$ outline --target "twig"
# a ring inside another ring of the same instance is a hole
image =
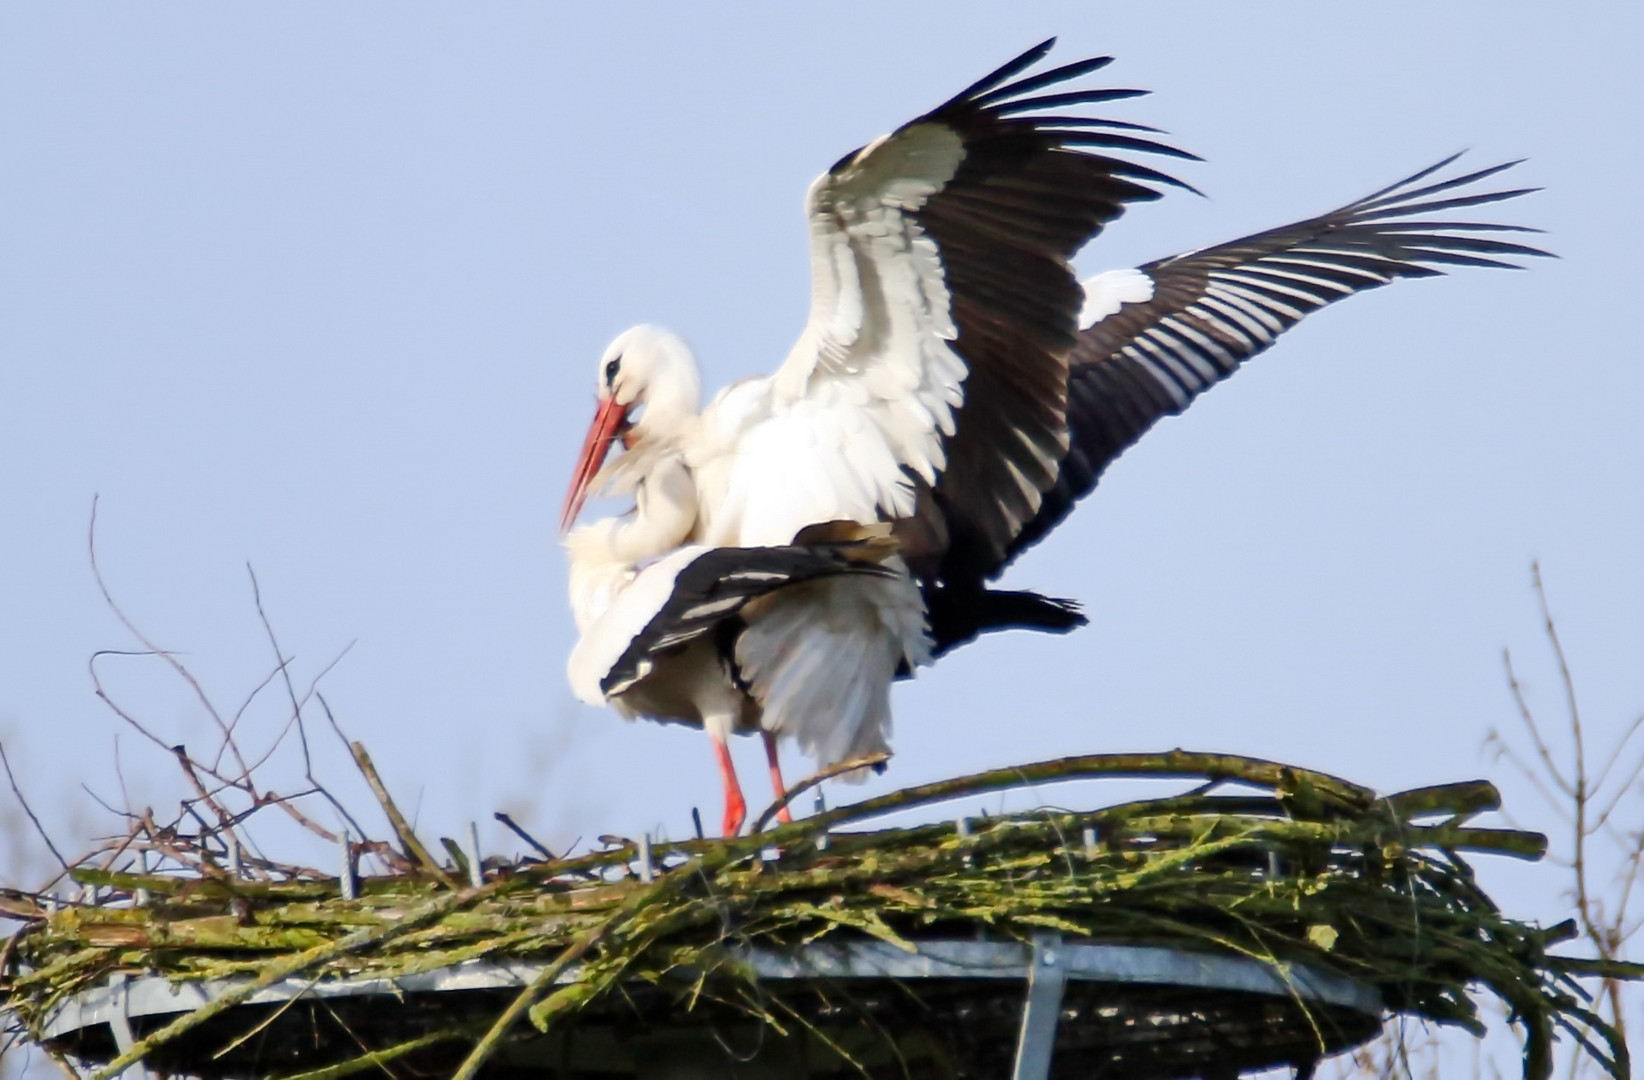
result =
[[[549,849],[525,830],[506,812],[498,811],[494,813],[494,818],[501,823],[532,848],[543,858],[551,861],[557,858]]]
[[[421,1035],[389,1047],[367,1053],[343,1062],[321,1068],[283,1076],[277,1080],[335,1080],[367,1070],[381,1067],[415,1051],[443,1042],[472,1037],[472,1033],[464,1029],[446,1029]]]
[[[226,739],[231,739],[231,734],[220,714],[192,673],[169,652],[160,648],[141,632],[114,599],[101,573],[96,554],[96,538],[95,534],[99,496],[94,494],[88,527],[88,555],[94,580],[106,604],[122,624],[145,649],[164,660],[193,691],[196,697]],[[250,772],[237,748],[230,746],[242,771],[242,781]]]
[[[303,757],[305,771],[312,779],[312,761],[305,727],[302,720],[302,706],[299,702],[290,675],[289,660],[284,658],[272,626],[262,603],[259,584],[253,568],[248,561],[246,567],[251,583],[254,603],[257,613],[278,663],[278,673],[282,677],[292,710],[292,721],[296,726]]]
[[[22,792],[13,773],[2,741],[0,741],[0,762],[3,766],[12,792],[39,835],[65,872],[69,870],[70,866],[53,842]]]
[[[1504,648],[1503,655],[1510,691],[1518,708],[1520,717],[1531,736],[1538,755],[1542,761],[1548,776],[1565,796],[1573,796],[1574,790],[1553,757],[1530,710],[1512,663],[1510,652]]]
[[[452,1080],[472,1080],[512,1025],[534,1005],[565,970],[606,939],[618,926],[657,901],[678,891],[687,883],[722,864],[726,857],[722,854],[708,863],[700,862],[679,867],[662,875],[652,884],[634,893],[606,918],[585,932],[558,954],[554,961],[537,974],[496,1019],[453,1076]]]
[[[415,863],[437,878],[454,884],[457,880],[436,861],[418,839],[392,799],[375,768],[363,744],[357,741],[348,744],[356,764],[372,790],[406,853]]]
[[[170,748],[174,757],[194,788],[199,800],[205,803],[219,819],[216,830],[237,841],[238,838],[234,831],[234,816],[218,802],[202,783],[196,770],[196,766],[183,745],[179,744]]]
[[[229,723],[229,730],[231,737],[237,729],[246,712],[261,692],[269,686],[285,665],[283,660],[278,667],[272,670],[255,686],[238,707]],[[211,766],[214,770],[220,766],[222,755],[228,750],[229,740],[225,740],[220,744]]]
[[[866,768],[881,764],[889,760],[890,754],[886,752],[879,752],[835,764],[805,777],[789,788],[760,814],[750,832],[756,834],[763,831],[770,821],[778,815],[782,809],[790,805],[795,798],[825,781],[860,768]]]
[[[327,790],[319,786],[311,775],[307,778],[319,788],[323,796],[354,830],[357,835],[364,837],[369,834],[354,817],[347,807]],[[343,732],[324,696],[316,692],[315,696],[321,707],[329,726],[345,748],[349,748],[352,756],[351,741]],[[333,663],[341,660],[341,653]],[[325,670],[331,670],[329,665]]]

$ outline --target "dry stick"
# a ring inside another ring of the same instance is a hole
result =
[[[95,696],[121,719],[154,745],[170,753],[172,747],[114,701],[103,685],[97,671],[96,662],[101,656],[138,656],[159,655],[152,652],[133,652],[117,650],[98,650],[88,659],[88,672],[93,684]],[[336,835],[307,817],[291,803],[282,801],[278,806],[300,826],[328,843],[335,843]],[[206,775],[227,786],[244,792],[253,799],[259,798],[258,793],[246,779],[233,780],[214,768],[195,761],[195,766]]]
[[[1232,755],[1175,750],[1162,753],[1087,755],[991,770],[973,775],[916,786],[827,811],[802,822],[772,830],[773,838],[788,830],[803,832],[819,827],[881,815],[889,811],[1036,782],[1071,780],[1116,775],[1164,779],[1205,776],[1239,780],[1256,786],[1275,787],[1288,776],[1301,778],[1321,793],[1359,807],[1369,806],[1377,797],[1373,791],[1339,778],[1262,759]]]
[[[118,619],[145,649],[164,660],[192,689],[195,695],[229,743],[242,770],[242,781],[248,779],[249,770],[237,747],[233,746],[229,729],[218,711],[191,672],[169,652],[158,647],[141,632],[115,601],[101,573],[96,554],[95,537],[97,510],[99,496],[94,494],[87,535],[89,560],[95,583],[108,606]]]
[[[119,809],[103,798],[83,780],[78,786],[86,794],[101,808],[116,818],[133,819],[138,816],[129,811]]]
[[[286,686],[286,697],[291,703],[291,719],[265,755],[255,764],[260,764],[272,756],[284,736],[295,724],[298,731],[298,742],[302,747],[302,774],[350,824],[363,837],[365,833],[349,812],[314,775],[314,759],[309,751],[306,726],[302,721],[302,709],[312,697],[316,697],[319,684],[353,647],[352,640],[313,678],[301,698],[291,680],[291,662],[284,658],[275,635],[275,629],[263,607],[263,591],[256,581],[256,571],[248,561],[244,570],[252,579],[252,599],[256,606],[256,616],[261,622],[279,666],[276,670]],[[326,705],[326,699],[320,699],[332,727],[337,727],[337,721],[330,713],[330,705]]]
[[[567,967],[576,962],[603,939],[624,913],[619,909],[568,946],[513,999],[478,1042],[451,1080],[471,1080],[494,1051],[511,1026],[533,1005]]]
[[[407,854],[426,870],[440,879],[450,882],[456,881],[431,855],[417,838],[389,794],[362,743],[356,741],[349,744],[349,748],[359,769],[371,788]]]
[[[278,671],[283,680],[292,709],[292,721],[297,729],[305,767],[305,772],[312,782],[312,761],[305,727],[302,720],[302,705],[298,699],[290,676],[289,661],[284,659],[275,634],[262,602],[259,585],[253,568],[248,561],[246,568],[252,585],[254,605],[279,665]]]
[[[462,889],[437,898],[409,910],[398,920],[387,925],[362,928],[335,941],[316,946],[270,964],[254,978],[226,991],[212,1002],[182,1016],[140,1040],[92,1076],[92,1080],[109,1080],[157,1047],[172,1040],[227,1010],[241,1004],[259,990],[292,975],[358,949],[394,938],[497,891],[505,882],[500,880],[478,889]]]
[[[1115,775],[1156,778],[1211,777],[1259,786],[1276,786],[1287,777],[1304,779],[1316,791],[1367,808],[1376,801],[1375,792],[1335,777],[1261,759],[1177,750],[1154,754],[1090,755],[1009,767],[910,788],[838,808],[797,822],[742,837],[683,841],[655,846],[653,854],[724,852],[747,853],[845,821],[862,820],[932,802],[1016,786],[1024,782],[1073,780]],[[629,841],[611,849],[551,864],[552,874],[574,873],[631,861],[637,845]],[[538,878],[550,872],[543,867],[529,867],[529,877]]]
[[[1503,661],[1506,669],[1509,687],[1521,719],[1530,734],[1538,756],[1541,760],[1547,774],[1561,793],[1568,797],[1573,797],[1575,791],[1563,774],[1545,741],[1534,717],[1512,664],[1510,650],[1503,649]]]
[[[371,1048],[347,1022],[344,1018],[329,1002],[322,999],[319,1003],[333,1023],[337,1024],[363,1054],[371,1053]],[[399,1075],[384,1062],[377,1067],[392,1080],[400,1080]]]
[[[1437,813],[1449,813],[1458,821],[1480,813],[1499,810],[1501,806],[1500,793],[1492,783],[1483,780],[1445,784],[1418,788],[1395,793],[1386,797],[1385,804],[1401,819],[1407,821],[1416,817]]]
[[[97,669],[97,661],[104,656],[131,657],[148,657],[162,655],[154,650],[135,651],[106,649],[94,651],[88,659],[88,674],[92,681],[95,695],[120,718],[151,743],[167,752],[171,752],[172,746],[146,727],[118,704],[114,700],[103,685]],[[230,787],[246,790],[244,780],[237,781],[229,778],[217,769],[202,767],[202,771],[213,779]]]
[[[1628,744],[1644,725],[1644,714],[1640,714],[1632,723],[1613,747],[1609,755],[1609,759],[1592,785],[1595,793],[1604,788],[1613,769],[1622,759]],[[1638,768],[1644,768],[1644,759],[1642,757],[1632,773],[1636,776]],[[1631,785],[1631,778],[1621,784],[1623,792]]]
[[[272,683],[280,669],[276,667],[255,686],[236,710],[228,724],[230,737],[236,731],[245,713],[264,689]],[[229,740],[225,740],[219,747],[210,767],[215,769],[220,766],[222,755],[228,750]],[[283,661],[280,667],[284,666]]]
[[[278,1080],[336,1080],[368,1069],[381,1067],[405,1055],[438,1043],[456,1039],[472,1037],[470,1032],[462,1029],[447,1029],[425,1034],[387,1048],[373,1051],[330,1066],[282,1077]]]
[[[5,910],[5,914],[10,917],[30,920],[21,928],[7,937],[3,945],[0,945],[0,981],[4,981],[7,973],[20,946],[21,939],[32,932],[36,932],[46,925],[46,913],[37,907],[35,915],[12,910]]]
[[[368,834],[344,804],[327,790],[310,774],[307,778],[318,788],[323,796],[356,833],[363,838]],[[330,727],[339,740],[345,747],[349,747],[350,741],[342,731],[326,699],[311,686],[311,690],[319,703]],[[346,654],[346,650],[321,672],[321,677]],[[407,869],[412,865],[401,859]],[[399,858],[396,852],[395,857]],[[392,852],[391,848],[387,849]]]
[[[761,813],[750,832],[760,833],[771,820],[801,794],[827,780],[853,770],[881,764],[889,760],[889,752],[880,752],[838,763],[820,770],[804,778],[785,791],[781,796]]]
[[[235,830],[236,817],[221,805],[206,788],[200,779],[193,761],[183,745],[179,744],[171,748],[174,756],[185,774],[189,779],[197,795],[217,816],[219,823],[216,830],[226,835],[231,840],[245,846]]]
[[[1573,676],[1550,610],[1538,562],[1532,562],[1532,581],[1547,638],[1556,659],[1568,711],[1575,769],[1573,780],[1574,819],[1573,828],[1577,912],[1589,939],[1604,958],[1615,959],[1614,949],[1604,928],[1598,925],[1587,883],[1587,839],[1598,827],[1588,828],[1589,800],[1597,789],[1588,787],[1585,740]],[[1619,982],[1607,979],[1604,986],[1617,1028],[1624,1032],[1624,1016]]]
[[[525,830],[506,812],[498,811],[493,814],[495,820],[501,823],[532,848],[545,859],[552,860],[557,858],[549,849]]]
[[[693,878],[723,864],[726,858],[722,856],[709,865],[702,862],[679,867],[661,876],[654,884],[629,896],[617,909],[595,926],[590,928],[569,945],[517,995],[476,1045],[451,1080],[472,1080],[512,1025],[531,1007],[565,970],[606,938],[616,927],[654,902],[677,891]]]
[[[0,742],[0,765],[3,765],[11,790],[20,805],[38,833],[58,862],[63,871],[67,872],[71,865],[66,861],[49,836],[28,802],[22,793],[13,773],[2,742]]]
[[[308,993],[318,980],[312,978],[302,992],[291,996],[268,1015],[240,1035],[231,1040],[212,1054],[212,1061],[218,1061],[265,1030],[283,1016],[294,1006],[305,999]]]

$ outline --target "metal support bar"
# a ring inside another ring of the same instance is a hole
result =
[[[149,891],[145,888],[139,888],[134,891],[133,898],[134,905],[138,907],[146,906],[150,901],[151,897]],[[139,873],[146,876],[149,871],[149,862],[147,850],[138,851],[137,860],[137,865]]]
[[[338,840],[339,846],[339,887],[342,899],[352,900],[357,898],[357,884],[354,859],[349,834],[345,828],[339,832]]]
[[[129,1000],[127,974],[122,972],[110,976],[109,986],[113,1000],[113,1007],[108,1014],[108,1024],[113,1035],[117,1050],[122,1055],[131,1050],[136,1041],[133,1029],[129,1021]],[[149,1075],[143,1063],[139,1060],[117,1074],[126,1076],[131,1080],[149,1080]]]
[[[478,836],[477,823],[472,821],[468,825],[467,833],[468,849],[466,853],[469,864],[468,871],[469,885],[474,888],[481,888],[484,884],[484,871]]]
[[[655,874],[652,847],[652,841],[650,832],[643,832],[640,837],[638,843],[638,870],[641,882],[649,884],[654,880]]]
[[[1026,996],[1012,1080],[1046,1080],[1049,1076],[1064,989],[1069,974],[1061,953],[1062,941],[1059,934],[1044,932],[1033,935]]]

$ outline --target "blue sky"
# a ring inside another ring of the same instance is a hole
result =
[[[75,786],[113,793],[116,736],[133,799],[163,805],[182,788],[91,693],[87,657],[132,644],[97,593],[85,551],[90,502],[100,495],[98,550],[108,584],[145,633],[183,658],[230,712],[268,673],[272,658],[250,596],[248,561],[301,686],[353,642],[322,686],[333,709],[436,836],[481,819],[488,847],[513,850],[489,813],[507,807],[552,840],[654,829],[685,835],[692,804],[716,819],[717,788],[706,740],[575,705],[562,675],[573,638],[554,520],[592,405],[595,362],[608,338],[639,320],[668,324],[696,345],[710,386],[777,364],[802,322],[807,293],[801,194],[820,169],[1045,36],[1061,34],[1060,58],[1115,53],[1105,78],[1156,92],[1111,108],[1206,158],[1179,171],[1209,198],[1179,193],[1133,211],[1080,258],[1086,273],[1170,254],[1326,210],[1464,147],[1475,165],[1528,156],[1510,179],[1547,190],[1488,213],[1544,228],[1559,261],[1397,285],[1323,312],[1120,460],[1076,514],[1007,580],[1086,602],[1093,625],[1062,640],[1013,634],[966,649],[897,691],[896,761],[868,790],[1070,753],[1186,746],[1282,758],[1388,790],[1485,774],[1499,780],[1528,823],[1554,825],[1525,786],[1480,751],[1488,728],[1514,722],[1500,656],[1511,645],[1537,703],[1556,714],[1559,690],[1540,638],[1528,566],[1542,563],[1596,744],[1609,741],[1644,708],[1644,377],[1635,330],[1643,112],[1634,52],[1643,18],[1631,4],[1376,4],[1139,4],[843,4],[809,9],[612,5],[7,6],[0,20],[0,634],[0,734],[65,847],[113,825]],[[171,740],[204,746],[209,728],[190,694],[149,660],[105,667],[111,689]],[[1524,909],[1559,915],[1556,870],[1497,877]],[[265,734],[281,719],[273,697],[247,722]],[[750,792],[761,791],[752,742],[740,749]]]

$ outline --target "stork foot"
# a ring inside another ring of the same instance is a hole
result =
[[[786,795],[786,787],[781,773],[776,740],[771,733],[762,731],[761,736],[765,748],[772,787],[777,800],[781,800]],[[784,804],[777,811],[777,819],[785,824],[793,821],[788,805]]]
[[[746,806],[739,791],[727,792],[722,822],[722,837],[736,837],[740,832],[746,818]]]

